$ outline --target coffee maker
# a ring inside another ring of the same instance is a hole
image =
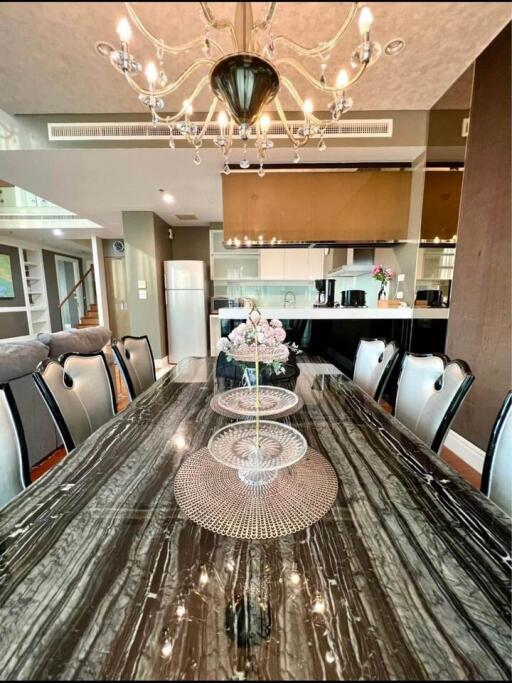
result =
[[[319,279],[315,281],[315,287],[317,291],[314,307],[334,307],[335,293],[335,279]]]

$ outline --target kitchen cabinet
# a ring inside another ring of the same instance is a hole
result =
[[[308,249],[308,280],[320,279],[324,278],[324,249]]]
[[[236,252],[229,254],[213,254],[211,258],[212,280],[250,280],[259,278],[259,253],[249,254],[244,250],[244,253]]]
[[[269,248],[267,249],[262,249],[260,253],[260,279],[265,280],[280,280],[284,279],[285,263],[285,252],[289,250],[277,248]]]
[[[308,280],[308,249],[285,249],[284,280]]]
[[[421,239],[430,239],[451,240],[453,236],[457,234],[458,226],[458,219],[462,185],[463,175],[462,171],[426,171],[422,212]]]
[[[311,172],[287,172],[267,175],[261,178],[255,174],[235,173],[222,177],[223,191],[224,239],[232,238],[257,240],[261,234],[267,242],[274,238],[292,242],[390,240],[403,240],[407,238],[411,187],[411,173],[406,171],[371,171],[315,173]]]
[[[289,249],[275,247],[277,248],[262,249],[260,252],[260,280],[267,280],[275,281],[284,280],[293,280],[302,281],[320,279],[324,277],[324,258],[323,249],[311,249],[303,248]]]

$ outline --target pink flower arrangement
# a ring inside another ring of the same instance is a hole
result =
[[[372,276],[377,280],[383,283],[389,282],[393,278],[394,274],[390,268],[384,268],[382,264],[372,266]]]
[[[281,364],[288,360],[290,348],[285,343],[286,333],[281,322],[276,319],[268,320],[262,317],[257,309],[253,309],[246,321],[241,323],[226,337],[222,337],[217,344],[217,351],[225,353],[228,361],[237,360],[244,362],[252,362],[255,357],[256,345],[260,362],[271,366],[275,372],[285,371]]]

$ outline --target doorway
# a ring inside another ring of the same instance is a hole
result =
[[[79,281],[81,277],[78,259],[60,255],[55,255],[55,260],[57,281],[59,298],[59,303],[63,302]],[[81,318],[84,314],[83,295],[83,286],[81,283],[74,291],[60,308],[63,329],[69,329],[78,326]]]

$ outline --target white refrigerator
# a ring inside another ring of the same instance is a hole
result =
[[[209,284],[206,275],[206,264],[202,261],[191,261],[164,261],[165,298],[167,317],[168,349],[169,363],[174,364],[189,356],[208,357],[207,332],[207,309]]]

